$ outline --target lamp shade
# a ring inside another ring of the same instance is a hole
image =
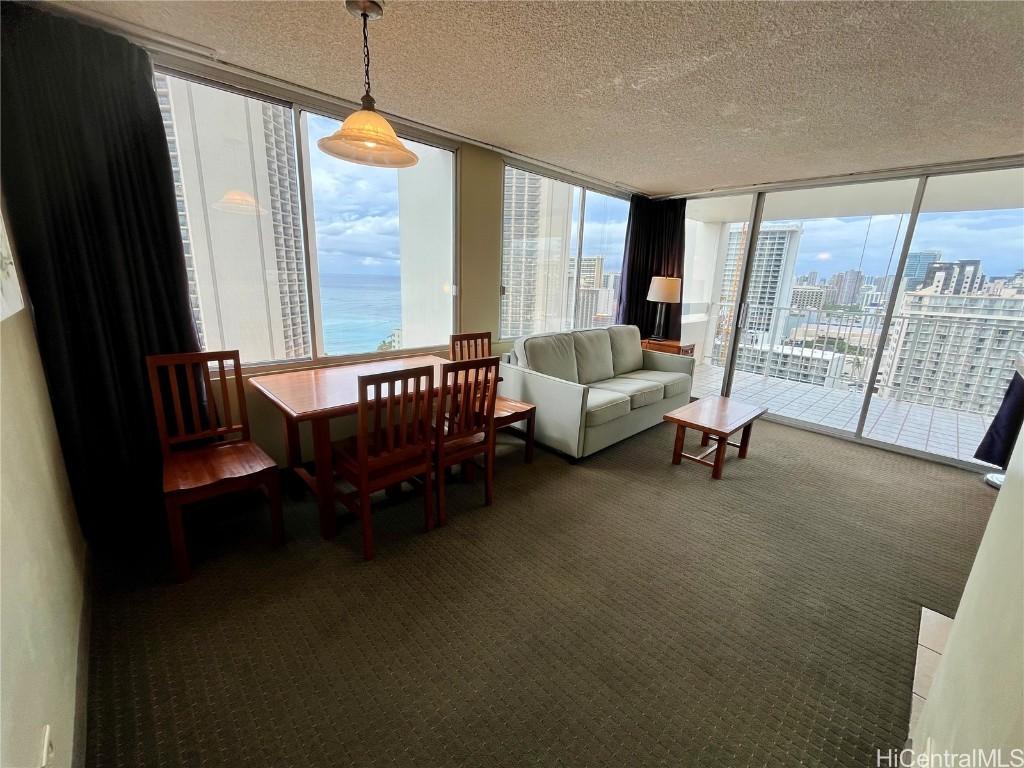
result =
[[[334,134],[320,139],[317,143],[319,149],[329,155],[363,165],[392,168],[403,168],[415,165],[418,161],[418,157],[402,143],[387,120],[375,111],[368,109],[364,109],[350,114]]]
[[[266,209],[262,208],[251,194],[237,189],[225,191],[221,199],[210,205],[213,209],[225,212],[246,215],[258,215],[267,213]]]
[[[655,276],[652,279],[647,298],[647,301],[667,303],[679,303],[681,296],[681,278]]]

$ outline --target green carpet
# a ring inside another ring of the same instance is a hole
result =
[[[975,474],[766,422],[755,425],[750,459],[729,458],[721,482],[697,464],[670,465],[673,431],[664,424],[575,465],[542,450],[528,467],[517,453],[500,458],[494,506],[482,507],[482,483],[451,487],[449,526],[424,535],[419,498],[379,503],[377,560],[360,561],[358,525],[349,522],[334,542],[319,540],[312,501],[292,501],[286,509],[289,544],[272,551],[265,514],[258,497],[195,513],[187,522],[196,571],[189,583],[133,585],[100,574],[94,601],[86,762],[96,768],[156,766],[702,766],[873,766],[874,749],[903,745],[908,721],[920,605],[953,615],[995,496]]]

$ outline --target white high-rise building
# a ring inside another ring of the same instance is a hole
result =
[[[573,318],[566,310],[572,298],[571,288],[568,279],[573,206],[573,188],[569,185],[508,166],[505,173],[503,233],[501,334],[505,339],[535,332],[566,330],[565,324]]]
[[[906,294],[902,307],[893,318],[889,337],[878,378],[881,397],[991,415],[998,409],[1013,373],[1015,353],[1024,348],[1024,295],[940,294],[931,288]]]
[[[242,359],[253,361],[308,357],[311,346],[294,131],[288,109],[157,73],[156,87],[169,145],[193,314],[205,349],[240,348]]]

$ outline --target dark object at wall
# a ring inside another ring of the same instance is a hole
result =
[[[1015,372],[1012,378],[1002,403],[974,456],[977,459],[997,466],[1005,470],[1009,463],[1011,454],[1024,421],[1024,377]]]

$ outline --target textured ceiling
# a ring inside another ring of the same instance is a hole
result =
[[[387,2],[385,17],[370,25],[374,92],[381,110],[601,180],[653,194],[676,193],[1024,153],[1024,3],[924,2],[881,3],[577,2]],[[213,48],[221,60],[350,100],[361,96],[360,27],[339,2],[90,2],[87,8]]]

